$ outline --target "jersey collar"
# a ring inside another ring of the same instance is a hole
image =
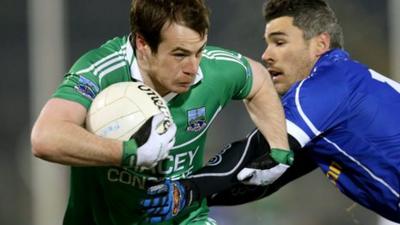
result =
[[[129,40],[130,40],[130,34],[127,39],[127,51],[126,55],[127,55],[128,62],[130,62],[130,67],[131,77],[135,80],[137,80],[143,82],[143,78],[140,72],[136,58],[134,54],[133,48]],[[201,68],[199,67],[198,71],[197,71],[195,79],[191,86],[192,86],[200,82],[203,78],[203,74]],[[168,101],[177,95],[177,93],[172,92],[163,97],[163,98]]]

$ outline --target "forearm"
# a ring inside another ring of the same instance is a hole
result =
[[[197,171],[187,179],[182,180],[185,182],[189,182],[189,186],[195,190],[195,200],[204,198],[231,188],[239,184],[239,182],[236,177],[239,171],[255,158],[259,157],[265,153],[269,147],[268,144],[263,136],[259,131],[255,130],[245,139],[232,143],[212,159],[209,162],[206,166]],[[218,164],[213,163],[217,158]]]
[[[277,94],[264,88],[264,90],[260,90],[260,93],[257,93],[257,95],[263,95],[266,97],[260,98],[255,97],[249,101],[247,99],[245,102],[248,110],[253,121],[257,127],[266,138],[270,144],[271,148],[278,148],[287,149],[289,148],[288,143],[285,122],[284,112]],[[266,79],[265,82],[269,82]],[[271,90],[272,87],[268,88]]]
[[[34,155],[45,160],[67,165],[80,166],[117,166],[121,164],[122,146],[122,142],[116,140],[101,138],[90,133],[83,128],[70,122],[62,121],[45,121],[47,122],[36,124],[32,133],[32,145]]]
[[[253,90],[249,97],[244,101],[251,118],[257,127],[268,141],[271,148],[289,149],[287,136],[285,116],[283,108],[279,97],[274,87],[268,71],[261,65],[253,61],[250,61],[252,66],[254,76],[253,81]]]
[[[209,205],[235,205],[242,204],[262,198],[271,194],[278,190],[283,186],[293,180],[313,170],[317,167],[308,153],[307,149],[301,149],[297,141],[289,135],[291,147],[295,152],[295,160],[293,165],[280,177],[270,185],[264,186],[247,185],[238,181],[237,175],[242,169],[250,164],[255,159],[263,155],[270,150],[269,144],[260,131],[255,130],[246,138],[228,145],[229,147],[221,151],[221,153],[214,157],[210,161],[206,166],[197,171],[187,179],[182,180],[189,188],[194,190],[194,200],[205,198],[209,199]],[[210,163],[216,161],[220,163]]]
[[[78,103],[62,99],[58,99],[54,98],[49,100],[44,107],[35,123],[31,133],[32,151],[34,155],[42,159],[67,165],[82,166],[103,166],[120,165],[122,152],[122,142],[109,139],[105,139],[90,133],[83,126],[86,116],[86,109]]]

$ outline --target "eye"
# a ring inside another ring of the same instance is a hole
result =
[[[282,40],[278,40],[275,42],[276,46],[281,46],[285,44],[286,42]]]
[[[188,54],[180,53],[174,53],[173,55],[176,59],[180,60],[184,59],[187,55]]]

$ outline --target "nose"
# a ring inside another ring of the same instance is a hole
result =
[[[198,70],[200,62],[200,57],[192,56],[194,57],[188,57],[188,61],[186,63],[184,67],[184,73],[188,75],[192,75],[192,76],[196,74]]]
[[[271,66],[269,65],[273,64],[274,60],[271,53],[271,49],[268,47],[266,47],[263,53],[261,59],[262,57],[263,62],[266,63],[267,66]]]

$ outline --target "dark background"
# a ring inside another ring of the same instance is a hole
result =
[[[30,99],[30,84],[28,32],[27,0],[1,0],[0,5],[0,46],[1,54],[0,67],[3,71],[0,83],[0,199],[0,224],[9,225],[19,225],[32,224],[32,181],[30,167],[31,154],[29,141],[31,104]],[[315,172],[289,185],[271,197],[248,205],[224,208],[214,208],[211,213],[220,225],[262,224],[286,225],[290,224],[303,225],[321,225],[350,224],[375,225],[377,216],[359,206],[351,207],[353,203],[332,186],[320,171]],[[389,70],[387,0],[331,0],[331,5],[334,9],[344,29],[345,39],[345,48],[359,61],[384,74],[389,74]],[[129,32],[129,1],[82,0],[80,1],[65,1],[66,49],[66,71],[80,55],[113,37],[123,35]],[[261,13],[262,0],[243,1],[235,0],[207,0],[212,11],[211,18],[212,25],[209,37],[209,44],[236,50],[254,59],[260,59],[264,46],[263,37],[264,25]],[[242,137],[253,127],[240,102],[229,105],[223,112],[210,131],[208,146],[210,156],[224,144]],[[61,79],[64,74],[53,74]],[[60,196],[67,193],[60,192]]]

